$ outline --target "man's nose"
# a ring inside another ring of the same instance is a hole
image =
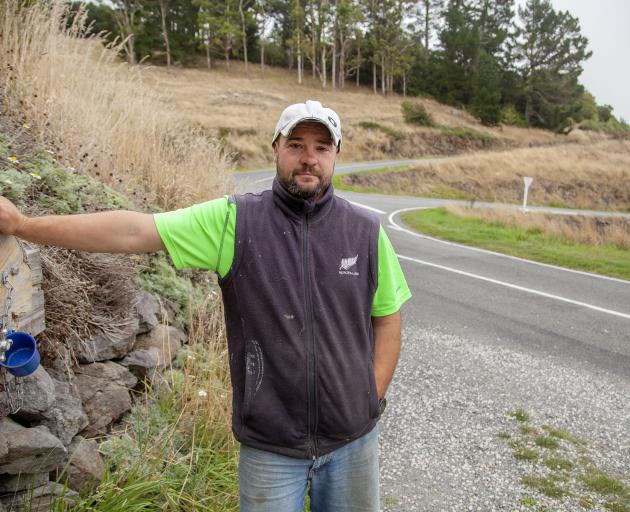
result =
[[[304,148],[301,157],[300,162],[304,165],[313,166],[317,164],[318,160],[315,151],[311,148]]]

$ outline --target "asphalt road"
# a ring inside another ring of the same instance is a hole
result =
[[[389,394],[391,407],[381,423],[382,492],[385,510],[517,510],[522,491],[513,459],[496,440],[496,432],[504,425],[510,408],[520,407],[586,437],[594,443],[604,443],[609,457],[602,463],[630,474],[630,414],[627,404],[630,393],[630,282],[521,260],[433,239],[408,231],[400,219],[400,209],[438,206],[446,201],[406,197],[341,192],[337,194],[378,214],[396,250],[414,298],[403,307],[404,332],[402,358]],[[273,171],[237,172],[241,190],[259,190],[270,187]],[[467,458],[460,454],[484,445],[470,471],[465,470]],[[336,167],[339,173],[368,168],[361,164]],[[432,376],[439,375],[439,385],[430,393]],[[371,166],[397,165],[402,162],[377,162]],[[618,404],[620,399],[626,406],[602,407],[606,403]],[[471,382],[462,385],[462,371]],[[462,439],[449,450],[453,437]],[[488,401],[488,393],[502,398]],[[474,404],[475,414],[467,410]]]

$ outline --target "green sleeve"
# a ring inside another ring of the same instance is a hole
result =
[[[374,296],[371,315],[374,316],[386,316],[397,312],[404,303],[412,296],[405,279],[397,257],[392,245],[384,230],[381,225],[380,229],[378,245],[378,283],[377,290]]]
[[[222,277],[229,272],[234,256],[235,223],[236,217],[236,205],[228,201],[228,196],[178,210],[154,215],[157,230],[168,252],[177,268],[198,268],[214,270]]]

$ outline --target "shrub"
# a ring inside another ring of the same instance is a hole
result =
[[[513,104],[508,104],[503,107],[501,111],[500,122],[506,125],[511,125],[524,128],[530,127],[523,114],[517,111]]]
[[[385,126],[375,122],[369,121],[363,121],[358,123],[359,127],[366,129],[378,130],[387,135],[395,140],[399,140],[403,138],[402,133],[390,127]]]
[[[404,120],[408,123],[420,126],[430,127],[435,125],[433,118],[427,111],[423,104],[406,101],[402,101],[401,106]]]

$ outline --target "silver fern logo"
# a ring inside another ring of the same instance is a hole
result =
[[[339,275],[353,275],[357,276],[360,274],[357,272],[350,271],[351,268],[356,265],[358,258],[358,253],[355,257],[341,258],[341,263],[339,269]]]

